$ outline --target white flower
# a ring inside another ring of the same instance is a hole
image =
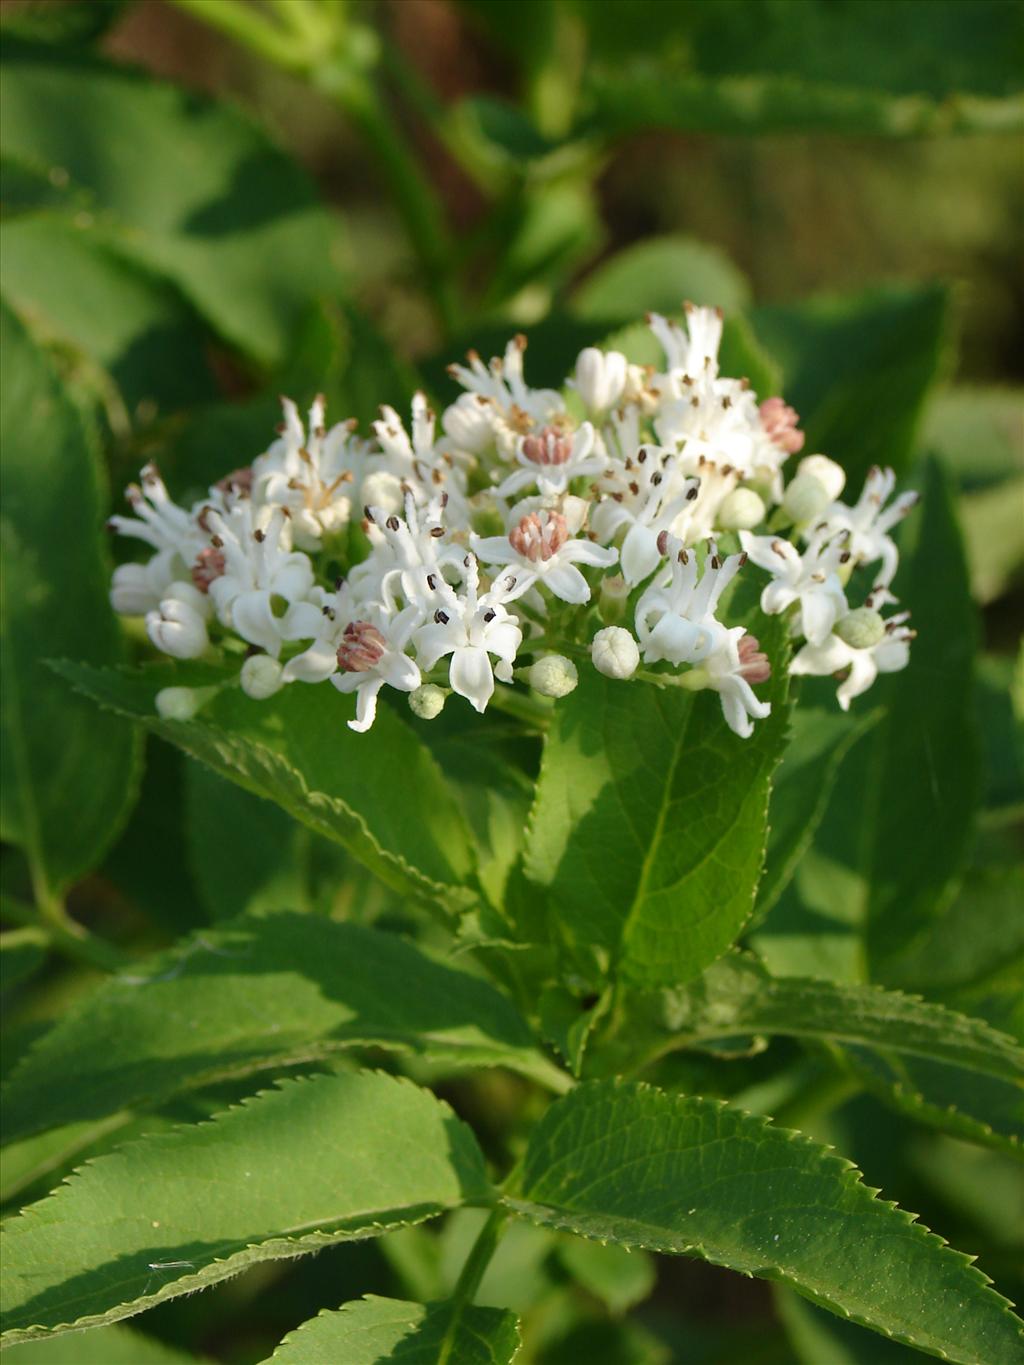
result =
[[[575,370],[575,386],[584,404],[592,416],[598,416],[618,403],[623,394],[628,378],[628,363],[625,355],[616,351],[605,352],[595,347],[588,347],[581,351],[577,359]]]
[[[602,481],[601,488],[607,495],[595,509],[592,521],[594,532],[604,543],[612,540],[623,527],[627,527],[620,554],[623,578],[631,585],[639,583],[653,572],[662,558],[658,545],[659,536],[673,526],[688,504],[699,496],[698,481],[679,476],[670,452],[654,447],[642,447],[634,457],[614,466]]]
[[[509,614],[503,604],[509,600],[509,589],[505,581],[499,579],[486,594],[478,595],[479,571],[474,556],[466,556],[464,590],[459,594],[445,581],[438,581],[435,598],[440,602],[432,621],[419,627],[414,638],[420,666],[428,672],[443,656],[451,655],[449,678],[452,689],[468,700],[479,713],[484,712],[494,690],[494,676],[505,682],[512,681],[512,666],[523,638],[517,619]],[[497,656],[499,663],[492,670],[491,655]]]
[[[882,563],[876,578],[876,589],[888,589],[898,566],[898,550],[889,532],[917,503],[919,496],[915,491],[901,494],[886,508],[887,503],[895,488],[895,473],[889,468],[883,470],[876,466],[869,472],[860,498],[853,508],[837,502],[824,514],[831,529],[842,529],[849,532],[848,547],[856,564]]]
[[[365,509],[368,535],[374,551],[371,556],[353,569],[348,581],[359,600],[387,604],[397,593],[405,603],[417,603],[425,615],[437,580],[441,579],[446,565],[461,566],[465,551],[448,540],[442,518],[447,504],[444,495],[419,508],[412,494],[407,494],[405,502],[405,518],[371,505]]]
[[[514,597],[518,597],[538,582],[564,601],[578,605],[590,601],[590,585],[575,564],[580,563],[606,568],[618,559],[618,551],[599,546],[586,539],[570,537],[566,516],[550,509],[523,515],[507,537],[472,538],[471,543],[478,558],[488,565],[507,565],[516,568]]]
[[[742,738],[748,738],[753,730],[753,720],[766,718],[772,712],[770,703],[759,701],[750,685],[765,681],[770,677],[771,669],[767,656],[760,651],[758,640],[739,626],[725,631],[717,647],[703,663],[700,670],[705,686],[718,692],[726,722],[731,730]]]
[[[323,593],[315,586],[312,566],[306,554],[290,549],[289,520],[281,508],[256,510],[249,499],[238,500],[226,513],[209,506],[199,518],[210,534],[210,550],[217,552],[201,568],[203,583],[223,625],[276,658],[284,642],[315,637],[319,629]]]
[[[864,693],[874,682],[879,672],[886,673],[903,670],[909,661],[909,644],[915,633],[905,626],[910,613],[900,613],[884,623],[882,636],[872,645],[860,649],[841,638],[840,633],[833,633],[821,644],[806,644],[791,662],[790,673],[797,675],[825,676],[849,670],[836,692],[842,710],[848,710],[852,699]]]
[[[494,439],[494,410],[489,399],[475,393],[464,393],[442,413],[442,427],[458,454],[473,456],[479,455],[491,445]]]
[[[703,662],[722,644],[726,631],[714,615],[721,594],[743,564],[743,555],[733,555],[721,561],[714,545],[710,545],[703,572],[699,577],[696,552],[670,543],[665,547],[674,552],[668,575],[660,574],[641,596],[636,608],[635,625],[645,661],[649,663],[665,660],[676,665]]]
[[[578,686],[578,671],[574,663],[563,655],[546,655],[535,661],[529,671],[528,680],[531,687],[540,694],[555,699],[559,699],[571,693]]]
[[[528,435],[518,442],[515,457],[521,468],[509,475],[495,491],[498,498],[509,497],[535,483],[543,496],[552,497],[566,493],[572,479],[594,476],[602,472],[607,462],[605,457],[595,450],[595,432],[591,423],[585,421],[574,435],[557,426],[547,426],[535,435]]]
[[[350,519],[353,501],[353,485],[361,470],[367,445],[354,437],[355,422],[347,421],[325,430],[325,399],[318,394],[309,411],[308,432],[304,430],[294,402],[282,398],[284,417],[278,440],[253,463],[253,497],[258,504],[287,508],[291,514],[294,540],[302,549],[318,550],[325,535],[343,528]]]
[[[789,541],[768,535],[757,536],[741,531],[740,539],[744,552],[757,565],[773,575],[773,581],[764,588],[761,597],[761,609],[768,615],[779,614],[795,603],[799,605],[799,614],[794,623],[795,630],[813,644],[821,644],[831,633],[836,622],[847,610],[847,602],[838,570],[851,557],[842,540],[826,540],[827,532],[816,532],[802,554]]]
[[[627,629],[617,626],[608,626],[597,632],[591,644],[591,658],[596,669],[605,676],[619,681],[632,677],[639,665],[640,655],[636,640]]]
[[[107,522],[108,530],[145,542],[157,551],[146,564],[123,564],[114,569],[110,596],[113,609],[121,615],[140,616],[158,609],[160,601],[173,581],[186,579],[192,560],[204,544],[204,537],[193,515],[173,502],[154,464],[148,463],[140,473],[140,485],[130,485],[125,491],[135,516],[114,515]],[[215,490],[210,496],[220,499]]]
[[[337,653],[338,672],[331,676],[331,682],[342,693],[357,692],[357,714],[348,727],[360,733],[369,729],[375,718],[379,691],[386,684],[398,690],[411,693],[421,686],[420,667],[404,652],[417,618],[416,612],[407,610],[393,617],[379,609],[371,609],[372,620],[351,621],[345,626]]]
[[[448,367],[448,373],[469,392],[489,401],[500,417],[514,427],[519,415],[542,425],[565,408],[561,395],[553,390],[534,390],[527,385],[524,378],[523,357],[527,343],[525,336],[517,335],[507,345],[503,358],[494,358],[486,366],[475,351],[468,352],[469,367],[455,364]]]
[[[210,613],[209,604],[204,597],[191,583],[175,582],[170,585],[157,608],[147,613],[145,623],[150,640],[161,651],[173,657],[183,659],[197,658],[205,652],[209,644],[206,621]]]
[[[417,504],[423,505],[439,497],[443,491],[453,503],[453,512],[460,517],[464,514],[465,480],[463,472],[455,463],[451,455],[443,453],[435,440],[435,419],[424,394],[418,391],[413,398],[411,437],[394,408],[381,406],[381,418],[372,425],[383,455],[380,468],[372,461],[373,470],[363,487],[363,502],[372,505],[377,502],[372,485],[385,472],[393,479],[401,497],[402,488],[411,490]],[[396,505],[389,506],[388,511],[402,507],[400,500]]]
[[[721,342],[723,327],[723,310],[686,304],[686,330],[657,314],[649,314],[647,322],[661,344],[666,356],[667,372],[676,396],[680,393],[679,386],[684,377],[695,379],[705,376],[714,380],[718,373],[718,352]]]

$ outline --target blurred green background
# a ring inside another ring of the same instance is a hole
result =
[[[763,374],[807,415],[811,442],[862,468],[873,458],[892,460],[909,479],[915,454],[938,452],[956,483],[983,640],[975,709],[987,761],[973,888],[1007,900],[1020,889],[1022,762],[1010,697],[1024,612],[1024,96],[1024,7],[1015,0],[178,0],[3,0],[1,296],[81,418],[99,473],[88,497],[56,508],[38,492],[61,481],[60,453],[40,428],[38,463],[5,473],[5,502],[34,511],[32,546],[72,588],[15,643],[31,695],[66,757],[78,730],[110,723],[39,663],[54,654],[106,662],[123,647],[89,626],[85,600],[107,621],[97,529],[145,458],[156,458],[183,499],[265,448],[282,390],[304,403],[324,389],[333,419],[372,420],[381,401],[400,407],[420,383],[440,402],[454,396],[442,368],[471,344],[490,355],[516,329],[531,335],[526,374],[535,385],[558,383],[577,352],[651,309],[674,310],[685,296],[746,316]],[[65,870],[70,914],[131,951],[157,946],[212,918],[262,904],[380,913],[364,874],[350,870],[338,909],[339,853],[288,827],[277,809],[241,796],[151,741],[144,774],[113,741],[91,805],[117,808],[94,852]],[[572,1265],[566,1246],[523,1228],[494,1262],[494,1301],[531,1309],[531,1358],[539,1362],[789,1362],[842,1365],[921,1359],[754,1282],[687,1262],[668,1263],[635,1325],[616,1315],[650,1291],[650,1269]],[[442,1294],[471,1232],[454,1219],[437,1247],[429,1233],[336,1249],[302,1265],[268,1267],[145,1316],[146,1341],[85,1333],[24,1351],[23,1362],[169,1363],[173,1345],[238,1365],[261,1359],[284,1332],[323,1305],[366,1293]],[[916,1128],[862,1095],[823,1115],[788,1116],[852,1154],[876,1183],[983,1262],[1011,1296],[1020,1280],[1019,1181],[1001,1157]],[[96,979],[88,967],[3,936],[9,1066],[46,1021]],[[524,1120],[519,1082],[490,1076],[440,1087],[489,1142]],[[16,1202],[43,1193],[80,1156],[34,1148],[7,1154],[5,1195]],[[6,918],[16,925],[33,890],[25,858],[8,846],[2,859]],[[693,1056],[679,1063],[678,1085],[716,1094],[723,1068]],[[81,827],[89,822],[52,782],[46,814]],[[754,1088],[766,1072],[756,1057],[735,1064],[728,1085]],[[14,384],[4,392],[5,434],[22,432]],[[566,1289],[570,1269],[588,1288]],[[224,818],[222,847],[208,834]]]

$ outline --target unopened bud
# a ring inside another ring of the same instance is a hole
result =
[[[459,449],[474,454],[479,454],[494,442],[491,404],[481,402],[477,395],[468,393],[462,395],[457,402],[446,409],[442,416],[442,426],[445,433]]]
[[[586,408],[593,414],[604,412],[618,402],[621,397],[626,383],[628,366],[625,355],[615,351],[604,352],[594,347],[588,347],[581,351],[577,360],[575,376],[576,387]]]
[[[408,701],[409,706],[414,715],[423,720],[431,720],[437,717],[443,710],[446,700],[447,693],[441,688],[432,684],[424,684],[414,690],[409,694]]]
[[[797,468],[797,476],[806,474],[811,475],[820,481],[826,488],[830,501],[836,501],[842,493],[846,482],[846,475],[842,466],[823,454],[814,454],[801,459]]]
[[[617,626],[609,626],[599,631],[592,640],[591,653],[595,668],[605,676],[616,679],[629,679],[639,666],[640,658],[637,642],[627,629]]]
[[[786,488],[782,506],[785,512],[794,523],[801,524],[811,521],[816,517],[833,501],[825,484],[814,474],[799,472]]]
[[[379,470],[367,476],[362,485],[360,496],[363,504],[389,514],[402,513],[404,505],[404,497],[401,481],[397,476],[387,471]]]
[[[182,596],[165,597],[161,602],[158,609],[147,613],[145,620],[149,638],[156,648],[173,657],[184,659],[197,658],[205,652],[209,643],[204,616]],[[170,591],[181,591],[186,585],[172,583]],[[191,585],[187,585],[187,591],[199,597]]]
[[[765,504],[759,495],[751,489],[743,487],[735,489],[723,500],[716,518],[716,525],[723,530],[751,530],[762,522],[766,513]]]
[[[629,591],[629,587],[621,575],[617,574],[604,577],[601,581],[598,605],[601,620],[610,625],[615,625],[623,619],[626,613]]]
[[[162,719],[176,721],[187,721],[193,718],[206,698],[204,694],[208,689],[195,689],[184,687],[167,687],[158,692],[155,698],[156,711]]]
[[[272,696],[284,686],[283,667],[279,661],[266,654],[255,654],[245,660],[240,671],[240,684],[243,692],[253,700],[263,700]]]
[[[557,699],[566,696],[578,686],[578,672],[574,663],[563,655],[550,655],[541,658],[534,662],[529,671],[528,680],[531,687],[541,695]]]
[[[834,628],[835,632],[846,644],[858,649],[869,649],[879,643],[885,635],[885,622],[879,613],[867,607],[861,607],[851,611],[837,622]]]

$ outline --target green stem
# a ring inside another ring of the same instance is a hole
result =
[[[130,960],[118,949],[92,934],[68,915],[62,901],[53,897],[40,898],[37,909],[6,895],[0,899],[0,915],[28,927],[34,927],[43,933],[52,948],[67,957],[108,972],[121,971]]]
[[[271,21],[243,0],[173,0],[177,7],[191,14],[206,25],[219,31],[277,65],[301,73],[308,65],[308,46],[296,34]]]
[[[453,1292],[452,1301],[457,1304],[471,1303],[477,1292],[484,1273],[492,1258],[509,1212],[504,1207],[495,1207],[491,1211],[466,1259]]]
[[[550,723],[553,706],[543,703],[540,699],[514,690],[510,686],[499,684],[495,689],[490,702],[492,706],[522,721],[533,729],[542,732],[546,731]]]

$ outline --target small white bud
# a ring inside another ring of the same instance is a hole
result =
[[[446,692],[441,688],[432,684],[424,684],[412,691],[408,698],[408,704],[414,715],[423,720],[431,720],[437,717],[443,710],[446,700]]]
[[[162,594],[161,590],[166,591],[166,580],[156,589],[144,564],[126,563],[116,567],[112,575],[110,599],[113,610],[120,615],[134,617],[143,616],[148,612],[157,608]]]
[[[785,490],[782,506],[786,514],[797,524],[807,523],[816,517],[833,501],[825,484],[812,473],[798,473]]]
[[[531,687],[541,695],[557,699],[566,696],[578,686],[578,672],[574,663],[563,655],[547,655],[534,662],[529,671],[528,680]]]
[[[615,625],[623,619],[626,613],[629,591],[629,586],[621,574],[607,575],[601,580],[598,604],[600,619],[608,625]]]
[[[724,530],[751,530],[762,522],[766,513],[765,505],[761,497],[751,489],[742,487],[733,490],[722,502],[716,520],[717,527]]]
[[[379,509],[387,514],[402,514],[404,509],[404,497],[401,480],[395,475],[387,471],[379,470],[367,476],[361,487],[360,500],[363,506]]]
[[[852,647],[859,649],[870,649],[881,641],[885,634],[885,622],[879,613],[867,607],[860,607],[851,611],[837,622],[834,629],[839,638]]]
[[[571,494],[565,494],[557,505],[557,510],[565,517],[567,530],[570,536],[575,536],[582,530],[587,520],[591,505],[591,501]]]
[[[609,626],[599,631],[594,637],[591,648],[592,660],[598,671],[608,677],[616,679],[629,679],[639,666],[640,658],[637,642],[627,629],[617,626]]]
[[[240,684],[243,692],[253,700],[266,700],[282,689],[284,685],[282,664],[276,659],[267,654],[257,654],[245,659],[240,674]]]
[[[625,355],[615,351],[604,352],[594,347],[589,347],[581,351],[576,363],[575,380],[576,387],[587,409],[594,414],[604,412],[618,402],[626,385],[628,365]]]
[[[466,393],[442,413],[442,426],[445,433],[460,450],[473,454],[479,454],[491,445],[494,438],[492,416],[492,410],[489,404],[481,403],[477,395]]]
[[[167,687],[158,692],[155,698],[156,711],[162,719],[178,721],[188,721],[196,714],[205,699],[205,689],[193,689],[185,687]]]
[[[187,659],[199,657],[208,648],[208,637],[204,617],[191,605],[180,597],[169,597],[162,600],[158,609],[147,614],[145,620],[147,632],[152,643],[161,651],[175,658]],[[176,588],[184,585],[171,585]]]
[[[797,476],[804,474],[812,475],[826,487],[830,501],[836,501],[843,491],[846,481],[845,471],[839,464],[823,454],[812,454],[801,460],[797,468]]]

